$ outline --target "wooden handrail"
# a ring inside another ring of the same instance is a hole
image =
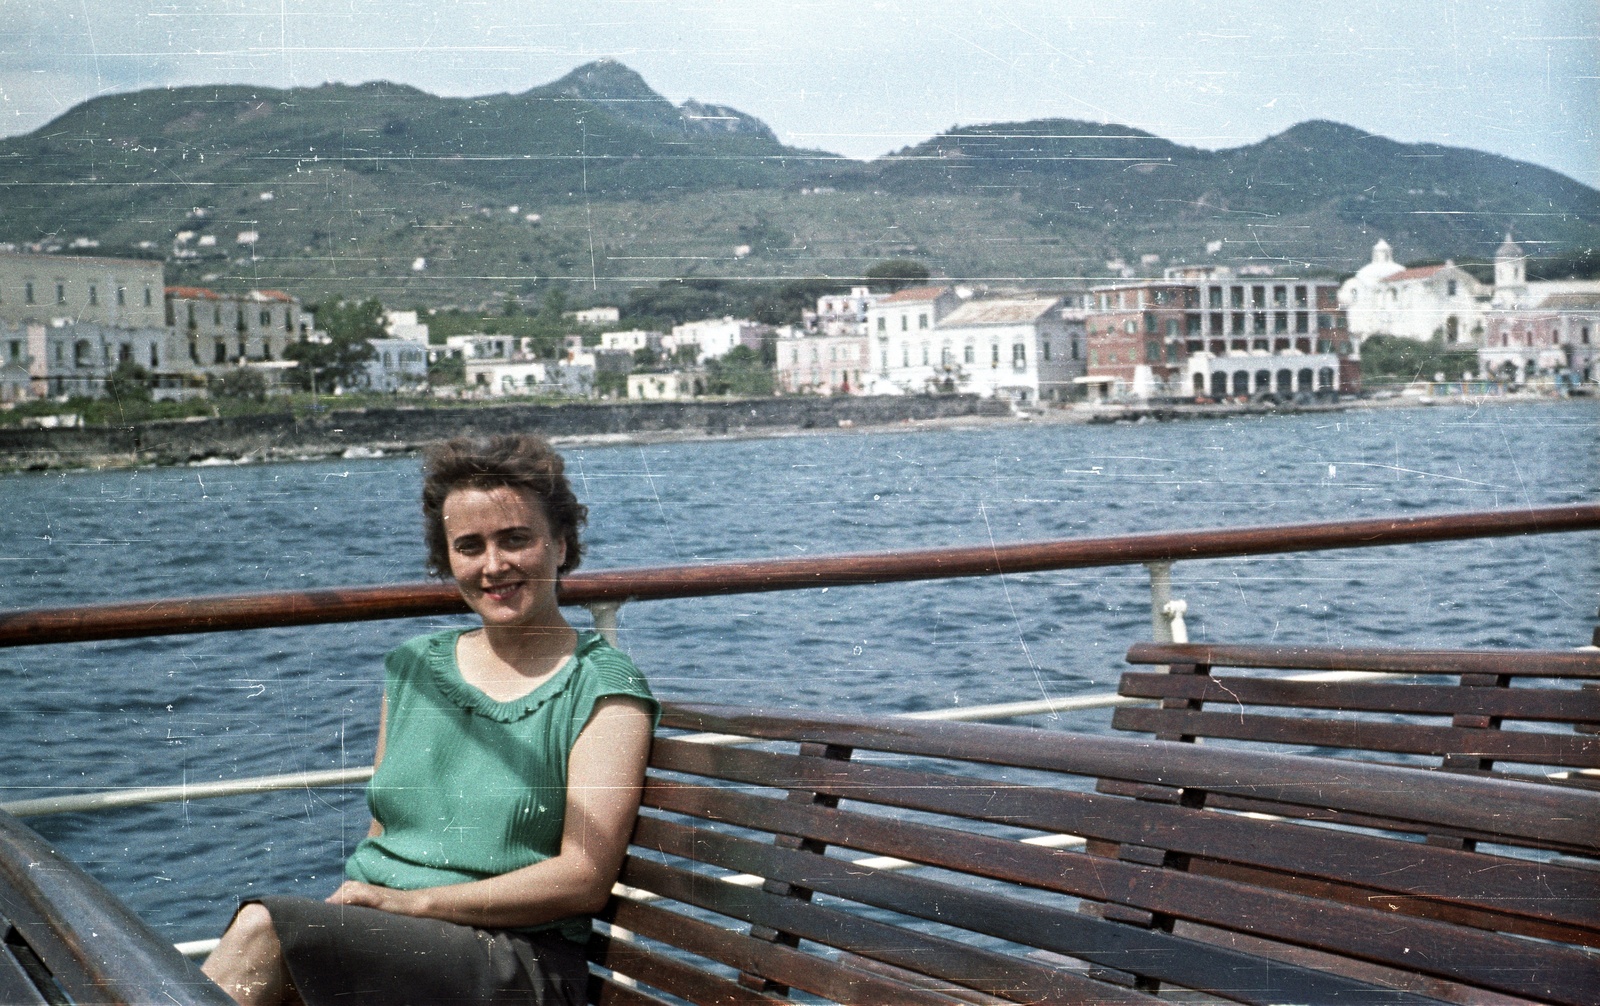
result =
[[[1600,529],[1600,504],[1575,504],[1553,507],[1210,530],[1164,532],[1015,544],[795,559],[738,561],[697,565],[576,573],[563,580],[560,603],[573,605],[857,585],[1187,560]],[[451,614],[467,610],[453,586],[444,582],[200,597],[20,611],[0,615],[0,647]]]
[[[1410,648],[1209,644],[1134,643],[1125,657],[1130,664],[1193,664],[1219,667],[1382,672],[1427,675],[1487,674],[1547,678],[1594,678],[1600,675],[1600,651],[1414,649]]]

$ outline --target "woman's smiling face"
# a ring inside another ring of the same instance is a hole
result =
[[[488,625],[542,624],[552,616],[559,618],[555,592],[558,570],[565,558],[566,542],[553,540],[544,510],[528,493],[502,486],[487,489],[463,488],[450,492],[442,505],[442,517],[449,548],[450,570],[466,602]]]

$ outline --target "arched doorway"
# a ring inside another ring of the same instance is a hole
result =
[[[1334,390],[1334,372],[1332,368],[1326,367],[1320,369],[1318,376],[1318,390]]]
[[[1259,393],[1271,390],[1272,373],[1267,370],[1258,370],[1255,374],[1255,391]]]
[[[1249,395],[1249,376],[1248,372],[1240,370],[1233,373],[1233,393],[1236,395]]]
[[[1228,375],[1224,372],[1216,372],[1211,375],[1211,385],[1213,397],[1220,399],[1226,397],[1228,393]]]
[[[1297,390],[1303,392],[1312,392],[1314,389],[1314,372],[1309,368],[1302,368],[1298,373]]]
[[[1206,390],[1205,385],[1205,377],[1203,374],[1195,373],[1192,380],[1194,395],[1199,396],[1204,395]]]
[[[1276,389],[1279,394],[1284,395],[1289,395],[1293,393],[1293,373],[1288,369],[1280,369],[1276,375]]]

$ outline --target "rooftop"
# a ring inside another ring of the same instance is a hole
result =
[[[934,301],[949,291],[949,287],[941,286],[927,286],[904,289],[878,301],[882,304]]]
[[[1022,324],[1031,323],[1059,306],[1060,298],[1027,298],[1023,299],[1000,299],[968,302],[959,307],[940,322],[940,328],[980,325]]]

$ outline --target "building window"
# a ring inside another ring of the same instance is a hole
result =
[[[120,343],[118,351],[118,363],[130,362],[132,358],[132,352],[133,346],[129,343]]]
[[[1447,281],[1447,297],[1455,297],[1457,294],[1457,281],[1452,279]]]
[[[259,319],[260,328],[270,327],[271,323],[271,314],[270,309],[260,310]]]
[[[92,345],[86,340],[78,340],[74,345],[74,364],[77,366],[88,366],[92,365]]]
[[[1021,369],[1025,368],[1027,364],[1026,351],[1026,345],[1023,343],[1015,343],[1013,346],[1013,367],[1017,369]]]
[[[30,281],[24,283],[24,296],[26,304],[35,304],[35,298],[34,284]]]
[[[1070,343],[1071,359],[1075,360],[1079,359],[1080,352],[1079,343],[1075,336]]]
[[[966,365],[975,363],[975,345],[969,344],[964,347],[964,356],[963,361]],[[1587,329],[1585,329],[1584,341],[1587,342]]]
[[[66,304],[66,289],[64,283],[56,283],[56,304],[61,305]]]
[[[159,367],[159,352],[157,343],[151,342],[149,346],[149,362],[151,368]]]
[[[1146,343],[1146,363],[1159,363],[1161,359],[1161,344],[1153,340]]]
[[[226,343],[221,340],[217,340],[214,349],[214,362],[217,364],[223,364],[227,362],[227,350]]]
[[[1179,323],[1177,319],[1168,319],[1166,322],[1165,331],[1166,337],[1175,338],[1179,335]]]
[[[1136,324],[1134,320],[1129,319],[1124,322],[1124,330],[1126,334],[1135,334],[1136,330]]]
[[[152,293],[151,288],[147,286],[144,290],[143,298],[144,306],[148,307],[152,306]]]
[[[1042,341],[1041,347],[1042,361],[1049,362],[1052,358],[1050,341],[1047,339]]]
[[[91,283],[88,288],[88,304],[94,306],[98,306],[98,299],[97,286]]]
[[[909,330],[909,316],[904,314],[900,315],[901,329],[904,332]]]
[[[918,326],[919,330],[928,328],[928,315],[924,314],[919,314],[918,319]]]
[[[1244,306],[1244,288],[1241,286],[1234,286],[1230,288],[1230,306],[1235,309],[1242,309]]]
[[[1275,286],[1273,289],[1273,306],[1281,308],[1287,307],[1287,288],[1284,286]]]
[[[1000,359],[1000,347],[998,343],[994,343],[991,347],[991,367],[997,367]]]
[[[1307,286],[1297,286],[1295,289],[1295,306],[1299,308],[1304,308],[1308,306]]]
[[[902,343],[902,367],[910,367],[910,352],[908,343]]]
[[[126,288],[119,286],[116,291],[116,304],[119,306],[126,306]]]
[[[921,347],[921,361],[924,366],[929,365],[930,361],[930,347],[925,341]]]
[[[887,319],[881,316],[877,318],[877,331],[881,333],[886,332],[886,325]]]
[[[1220,309],[1223,305],[1222,287],[1217,286],[1208,287],[1208,306],[1213,309]]]

